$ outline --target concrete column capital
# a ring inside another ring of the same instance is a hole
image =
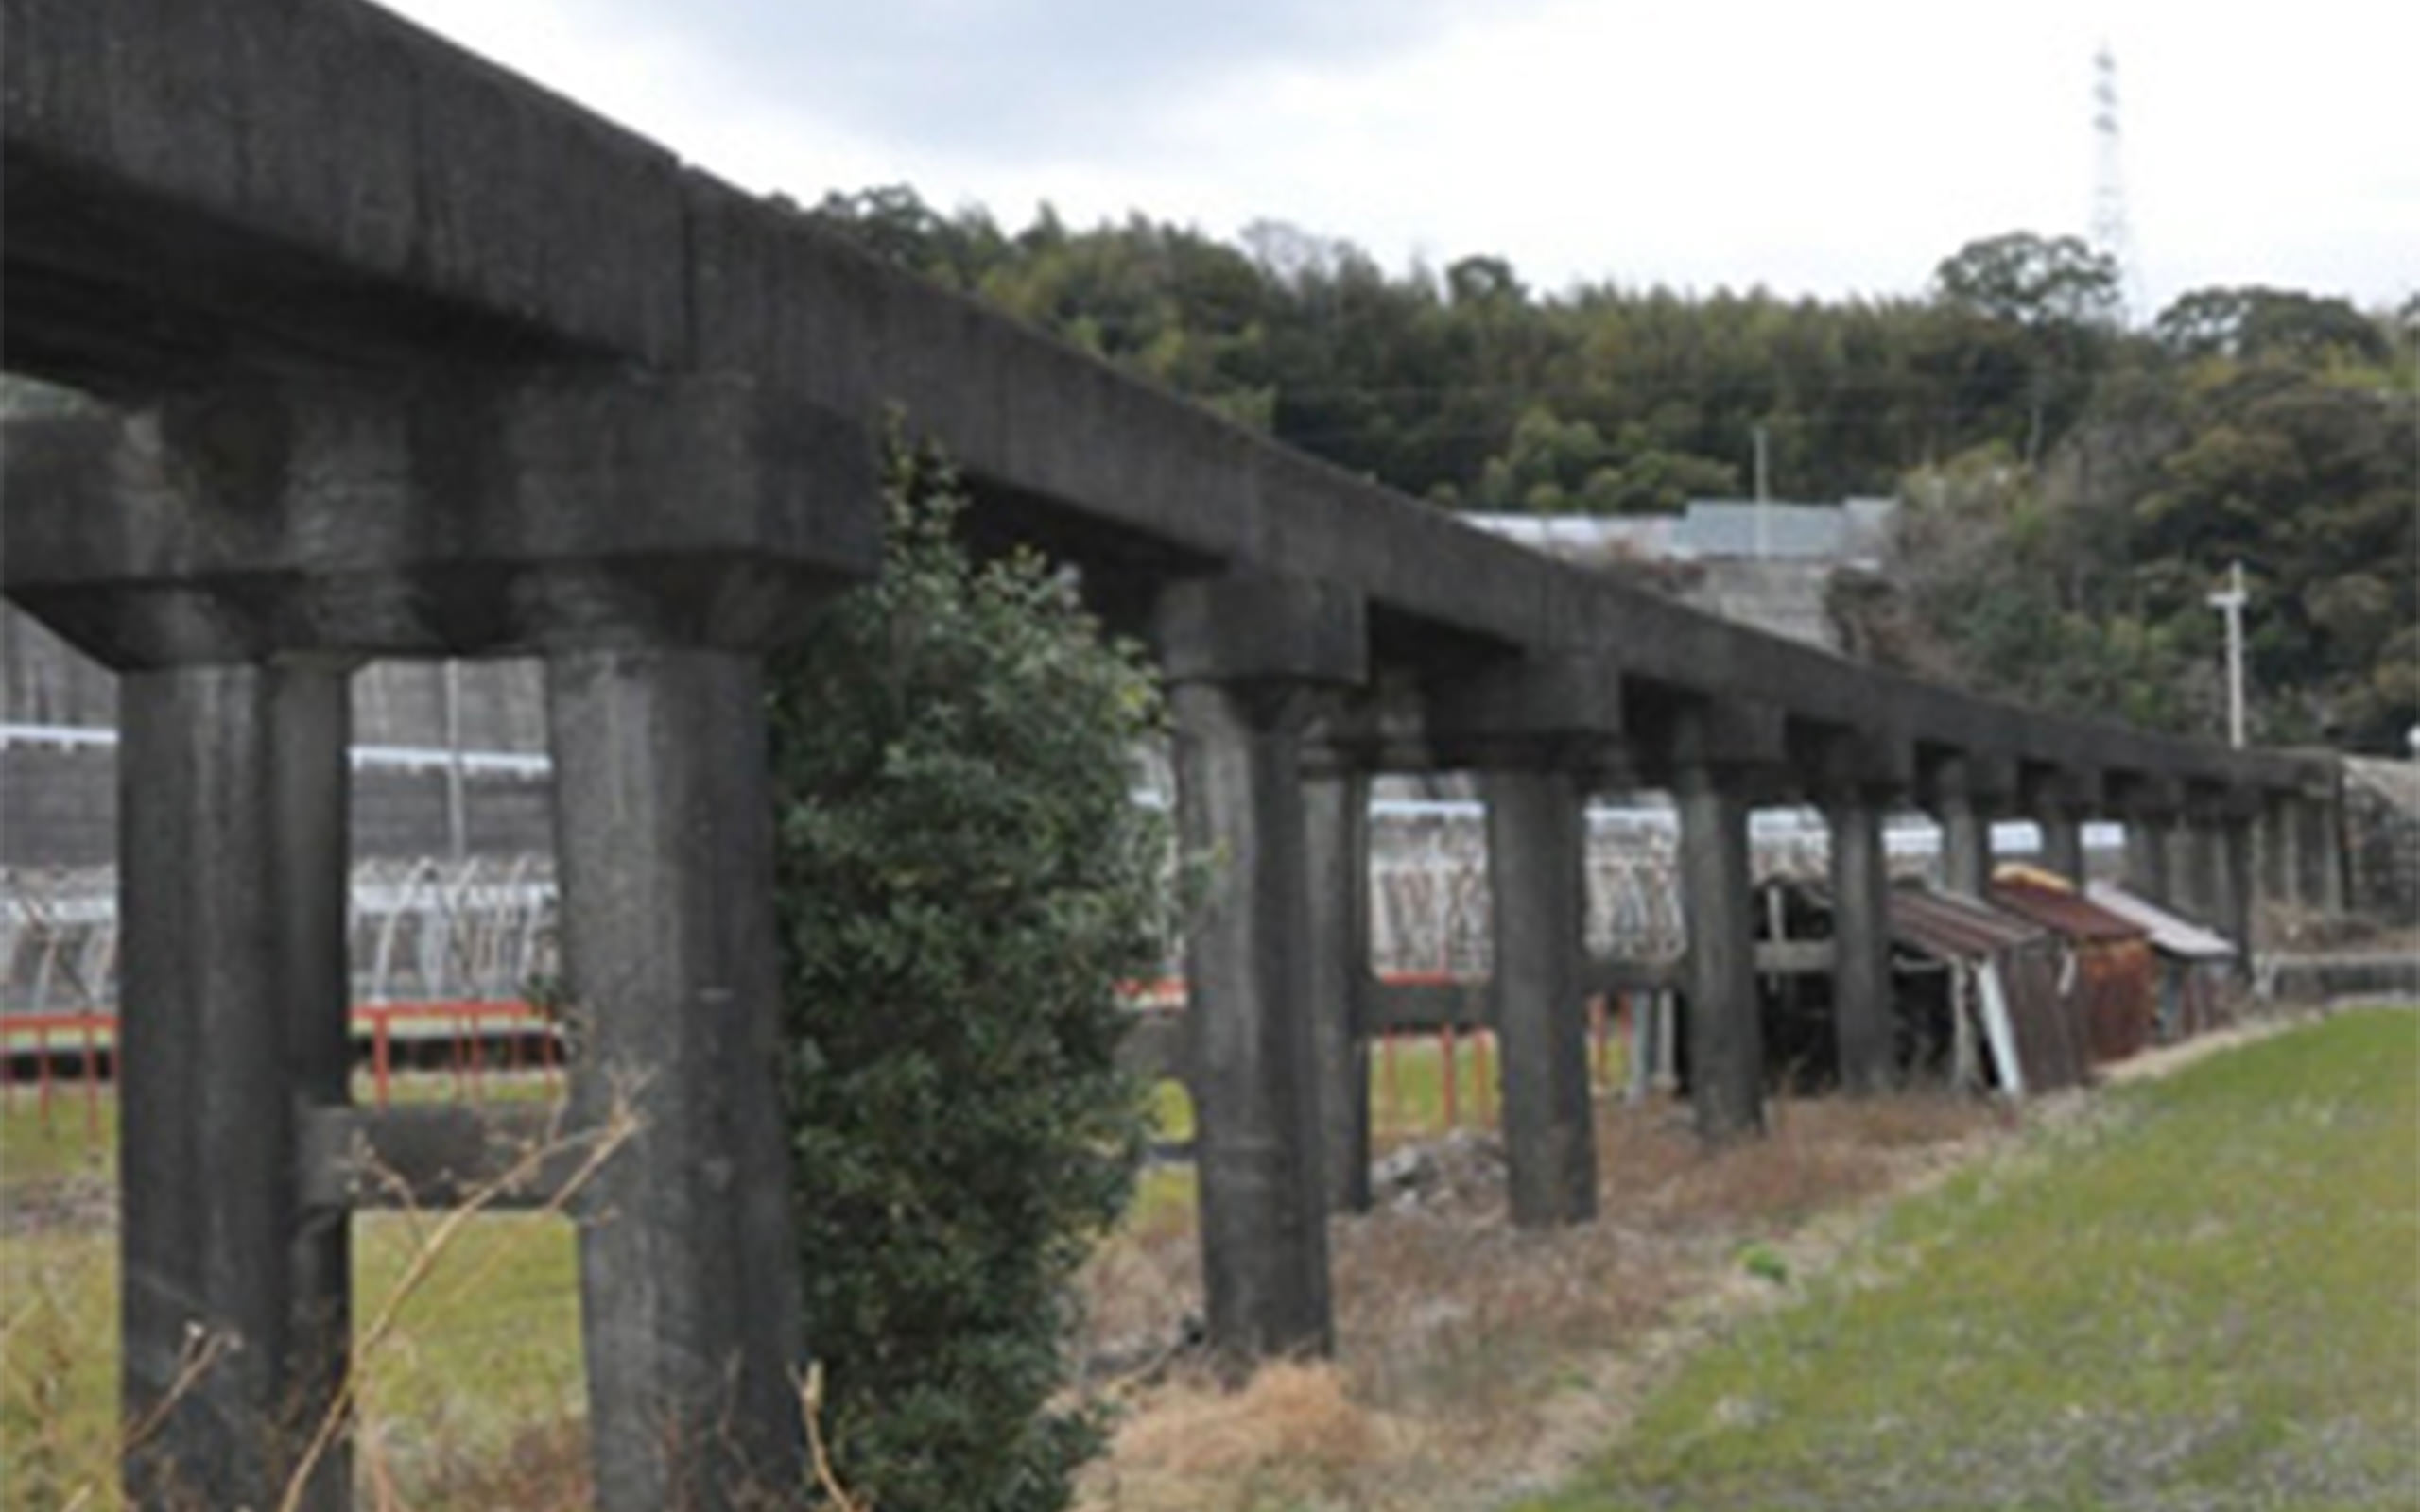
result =
[[[799,629],[828,593],[878,570],[881,528],[874,446],[857,424],[773,396],[743,377],[646,375],[579,369],[373,382],[327,379],[238,386],[171,398],[147,410],[27,417],[9,422],[5,487],[46,499],[12,519],[6,592],[87,653],[118,669],[257,661],[292,648],[361,655],[451,655],[658,644],[758,650]]]

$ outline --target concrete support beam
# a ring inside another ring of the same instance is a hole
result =
[[[1856,783],[1836,783],[1824,793],[1824,810],[1830,832],[1830,879],[1834,906],[1833,997],[1840,1079],[1852,1094],[1886,1091],[1898,1080],[1889,940],[1889,881],[1883,833],[1886,797]]]
[[[1327,1352],[1333,1344],[1315,1020],[1301,742],[1315,687],[1355,684],[1367,675],[1366,635],[1358,601],[1314,584],[1263,577],[1183,581],[1164,593],[1155,615],[1163,666],[1170,682],[1182,852],[1203,871],[1185,926],[1188,1016],[1208,1342],[1232,1372],[1266,1356]]]
[[[452,1102],[374,1108],[325,1106],[307,1110],[299,1129],[304,1202],[321,1208],[432,1210],[458,1206],[476,1194],[489,1208],[508,1210],[548,1208],[564,1199],[592,1152],[589,1143],[570,1135],[554,1109],[542,1106],[483,1108]]]
[[[780,1084],[779,984],[765,713],[759,659],[747,653],[655,648],[557,652],[547,662],[566,979],[580,1048],[572,1064],[571,1123],[586,1130],[631,1117],[636,1132],[602,1167],[581,1201],[580,1278],[593,1460],[600,1512],[739,1506],[765,1488],[795,1486],[802,1472],[795,1379],[804,1361]]]
[[[2198,921],[2223,930],[2218,911],[2221,901],[2217,892],[2216,869],[2221,866],[2214,829],[2205,816],[2187,811],[2169,830],[2168,866],[2171,905]]]
[[[680,1505],[709,1512],[800,1481],[796,1257],[789,1234],[786,1136],[779,1116],[769,824],[757,651],[804,625],[832,586],[871,574],[880,556],[873,447],[854,423],[768,396],[749,380],[583,370],[379,381],[323,373],[185,391],[145,415],[78,414],[10,425],[7,479],[46,502],[9,540],[9,595],[129,679],[128,1302],[129,1405],[155,1392],[194,1311],[268,1341],[227,1371],[208,1426],[168,1434],[129,1471],[140,1479],[174,1458],[210,1505],[269,1504],[282,1451],[235,1411],[274,1387],[283,1409],[320,1389],[287,1370],[288,1334],[264,1332],[280,1307],[325,1312],[342,1263],[324,1240],[272,1263],[260,1248],[324,1165],[298,1158],[296,1102],[343,1100],[343,739],[340,714],[300,714],[290,655],[469,654],[536,648],[548,654],[566,970],[582,1021],[573,1110],[592,1127],[614,1106],[635,1111],[635,1130],[599,1177],[581,1243],[596,1486],[606,1512]],[[270,726],[304,730],[337,777],[326,838],[283,812],[321,790],[260,752]],[[256,1014],[333,1002],[333,1040],[268,1061]],[[204,979],[228,1006],[164,1005]],[[266,1108],[223,1140],[215,1122],[238,1103]],[[308,852],[308,867],[263,860],[272,843]],[[327,947],[283,940],[289,931],[325,931]],[[174,1182],[172,1200],[150,1189],[155,1167]]]
[[[1676,713],[1671,752],[1674,791],[1680,820],[1684,902],[1689,936],[1689,1079],[1698,1131],[1714,1142],[1762,1130],[1763,1050],[1756,982],[1747,822],[1754,767],[1721,759],[1726,747],[1720,732],[1727,716],[1720,710],[1687,707]]]
[[[2295,799],[2292,794],[2273,792],[2263,795],[2255,833],[2256,915],[2265,919],[2272,909],[2297,906],[2296,883],[2300,868],[2293,807]]]
[[[2188,816],[2187,832],[2192,835],[2198,873],[2197,899],[2210,926],[2238,944],[2243,954],[2238,959],[2248,968],[2251,950],[2254,891],[2252,827],[2253,808],[2247,799],[2230,792],[2213,797]]]
[[[2080,890],[2089,879],[2083,834],[2083,820],[2078,810],[2063,809],[2037,812],[2035,821],[2043,836],[2042,862],[2045,868],[2074,883]]]
[[[1494,923],[1495,1017],[1501,1046],[1500,1067],[1512,1217],[1517,1226],[1540,1227],[1584,1222],[1596,1215],[1596,1168],[1584,1007],[1585,794],[1582,782],[1566,769],[1505,768],[1484,774]]]
[[[351,1337],[349,1227],[345,1211],[303,1206],[296,1125],[310,1108],[344,1102],[349,1065],[346,801],[349,706],[345,675],[328,664],[196,666],[129,674],[121,683],[121,1390],[126,1422],[150,1425],[128,1449],[123,1474],[129,1502],[144,1507],[278,1505],[336,1403]],[[306,1477],[302,1507],[326,1512],[351,1505],[350,1459],[337,1436]]]
[[[1931,769],[1927,785],[1931,810],[1942,833],[1942,873],[1945,889],[1978,900],[1987,898],[1994,863],[1990,828],[1995,813],[2013,797],[2013,770],[2004,763],[1963,752],[1945,756]]]
[[[1374,981],[1370,962],[1369,777],[1357,772],[1323,772],[1305,778],[1303,795],[1309,875],[1309,934],[1312,1022],[1318,1071],[1327,1206],[1331,1211],[1365,1212],[1371,1205],[1371,1108],[1366,1002]]]
[[[2297,896],[2304,905],[2329,918],[2342,918],[2347,907],[2347,874],[2340,802],[2333,794],[2320,798],[2306,797],[2297,806],[2295,825],[2298,837],[2296,851],[2299,863]]]
[[[2125,826],[2126,880],[2129,887],[2151,901],[2168,906],[2179,905],[2172,858],[2175,850],[2174,835],[2178,821],[2176,800],[2166,793],[2135,791],[2122,805]]]

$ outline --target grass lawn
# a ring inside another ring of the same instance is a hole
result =
[[[401,1480],[424,1483],[462,1458],[494,1454],[518,1434],[562,1418],[582,1405],[577,1360],[577,1292],[570,1223],[540,1214],[482,1214],[461,1228],[406,1297],[403,1283],[413,1256],[429,1241],[438,1214],[369,1213],[355,1222],[355,1325],[371,1355],[362,1411],[368,1435]],[[107,1218],[65,1216],[0,1237],[0,1506],[70,1505],[81,1491],[111,1506],[116,1468],[116,1231]],[[27,1209],[81,1205],[78,1197],[114,1181],[116,1099],[104,1090],[89,1116],[81,1088],[60,1087],[46,1116],[31,1088],[19,1088],[13,1105],[0,1109],[0,1205]],[[417,1075],[396,1081],[398,1100],[441,1100],[456,1094],[451,1078]],[[492,1101],[548,1095],[537,1079],[486,1078],[480,1093]],[[375,1320],[392,1303],[392,1324],[372,1343]]]
[[[2420,1014],[2380,1009],[2346,1014],[2107,1094],[2084,1115],[2041,1132],[2021,1154],[1985,1164],[1898,1210],[1866,1253],[1800,1303],[1748,1325],[1685,1366],[1592,1471],[1530,1512],[1764,1509],[2400,1509],[2420,1506]]]
[[[577,1363],[577,1291],[570,1223],[538,1214],[487,1214],[463,1227],[416,1290],[401,1291],[406,1268],[435,1224],[434,1216],[366,1214],[355,1226],[356,1324],[369,1351],[362,1408],[366,1433],[399,1481],[424,1482],[459,1460],[494,1454],[519,1435],[582,1407]],[[116,1260],[114,1231],[87,1229],[14,1235],[0,1241],[0,1288],[7,1299],[0,1324],[0,1461],[8,1505],[65,1505],[83,1490],[104,1497],[116,1473]],[[371,1342],[372,1321],[393,1303],[392,1327]]]

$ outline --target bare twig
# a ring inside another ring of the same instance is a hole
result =
[[[840,1512],[871,1512],[871,1503],[855,1498],[841,1484],[832,1465],[821,1424],[824,1382],[823,1365],[820,1361],[811,1363],[800,1386],[801,1410],[808,1443],[811,1468],[818,1486]]]
[[[288,1479],[279,1504],[279,1512],[297,1512],[307,1494],[311,1476],[344,1431],[359,1394],[364,1366],[393,1335],[405,1306],[426,1285],[438,1263],[474,1221],[505,1194],[534,1179],[546,1162],[562,1153],[586,1147],[579,1164],[541,1211],[558,1213],[640,1126],[626,1099],[617,1101],[610,1116],[595,1127],[531,1143],[506,1170],[468,1193],[461,1203],[446,1213],[416,1246],[404,1270],[357,1340],[339,1385]]]

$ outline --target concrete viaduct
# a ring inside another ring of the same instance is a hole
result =
[[[1843,1074],[1853,1087],[1888,1080],[1880,816],[1912,802],[1943,820],[1955,886],[1980,888],[1994,814],[2040,818],[2056,865],[2077,870],[2086,817],[2123,819],[2138,883],[2242,929],[2257,887],[2324,906],[2335,885],[2332,765],[2038,713],[1893,676],[1713,619],[1543,558],[1246,432],[984,309],[924,285],[585,111],[354,0],[5,0],[5,363],[109,400],[112,413],[26,422],[8,437],[6,593],[123,677],[123,1352],[129,1420],[163,1414],[124,1470],[136,1504],[271,1504],[338,1395],[349,1338],[347,1163],[365,1144],[410,1174],[486,1135],[348,1108],[344,1028],[345,677],[362,658],[537,653],[547,662],[567,968],[590,1037],[575,1080],[575,1121],[628,1096],[644,1123],[587,1191],[580,1264],[598,1503],[611,1509],[721,1505],[796,1465],[796,1280],[772,1065],[775,960],[758,658],[879,559],[873,434],[894,404],[963,466],[984,535],[1032,541],[1078,564],[1105,614],[1152,636],[1173,697],[1183,843],[1221,862],[1189,925],[1190,1030],[1211,1336],[1231,1359],[1325,1347],[1331,1332],[1324,1212],[1365,1192],[1355,1076],[1363,797],[1372,771],[1451,767],[1483,773],[1498,911],[1495,988],[1515,1221],[1584,1221],[1593,1203],[1579,930],[1582,800],[1605,784],[1669,787],[1684,822],[1696,1118],[1711,1139],[1753,1131],[1762,1116],[1745,832],[1752,805],[1812,800],[1832,823]],[[347,1505],[349,1468],[337,1433],[299,1505]],[[240,1345],[182,1383],[195,1335]]]

